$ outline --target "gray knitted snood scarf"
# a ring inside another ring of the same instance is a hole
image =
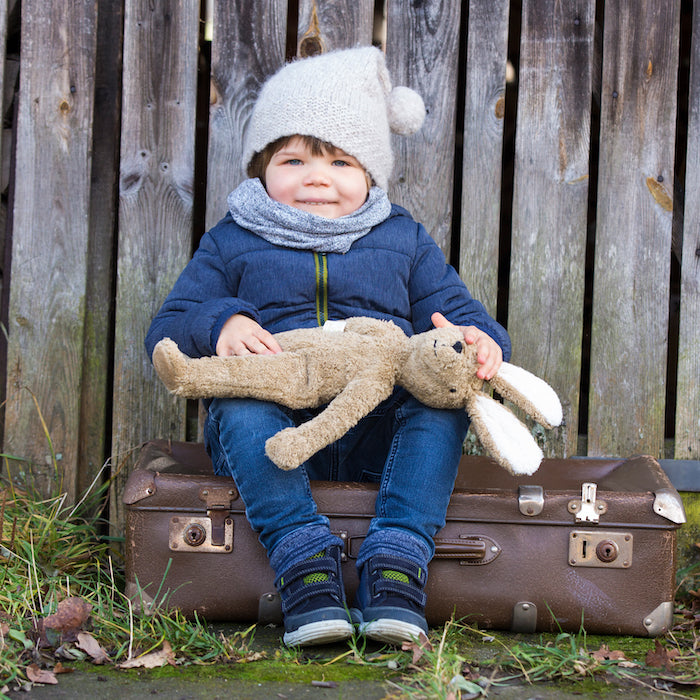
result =
[[[391,211],[391,204],[384,190],[372,186],[367,200],[358,210],[340,218],[325,218],[272,200],[258,178],[244,180],[228,197],[227,204],[234,221],[240,226],[255,233],[274,245],[325,253],[346,253],[354,242],[369,232],[372,228],[388,218]]]

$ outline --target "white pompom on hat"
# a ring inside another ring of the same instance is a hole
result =
[[[254,155],[279,138],[297,134],[311,136],[330,143],[355,157],[369,173],[378,186],[386,190],[393,165],[390,132],[408,136],[420,128],[425,118],[425,108],[421,95],[406,86],[392,87],[383,52],[375,47],[367,46],[330,52],[287,64],[265,82],[256,101],[245,136],[243,160],[248,165]]]

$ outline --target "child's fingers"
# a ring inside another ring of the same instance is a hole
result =
[[[477,376],[481,379],[490,380],[498,371],[502,363],[502,352],[499,346],[490,337],[486,336],[477,343],[477,361],[482,365],[477,372]]]
[[[278,343],[272,335],[263,329],[261,329],[261,332],[250,337],[247,343],[247,347],[249,351],[255,354],[275,354],[282,351],[282,350]]]
[[[480,365],[476,375],[481,379],[490,380],[498,371],[502,362],[502,351],[500,347],[488,334],[474,326],[460,327],[467,345],[477,344],[477,360]],[[455,326],[449,321],[440,312],[436,312],[431,315],[431,321],[436,328]]]
[[[454,325],[445,318],[442,314],[438,312],[434,312],[431,316],[431,321],[435,328],[439,328],[443,327],[452,326]]]

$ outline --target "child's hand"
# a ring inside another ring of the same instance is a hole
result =
[[[470,345],[476,343],[477,347],[477,360],[481,366],[477,372],[477,375],[480,379],[489,380],[497,373],[503,361],[503,356],[501,347],[488,334],[474,326],[458,326],[463,334],[466,343]],[[436,312],[431,316],[431,320],[436,328],[451,326],[455,325],[450,322],[440,313]]]
[[[258,354],[275,354],[283,351],[272,334],[260,326],[255,320],[243,314],[235,314],[229,318],[223,326],[216,345],[216,356],[224,356]]]

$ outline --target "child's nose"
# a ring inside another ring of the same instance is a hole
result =
[[[324,163],[312,163],[310,166],[306,174],[306,183],[314,185],[329,184],[330,180],[330,174],[329,169]]]

